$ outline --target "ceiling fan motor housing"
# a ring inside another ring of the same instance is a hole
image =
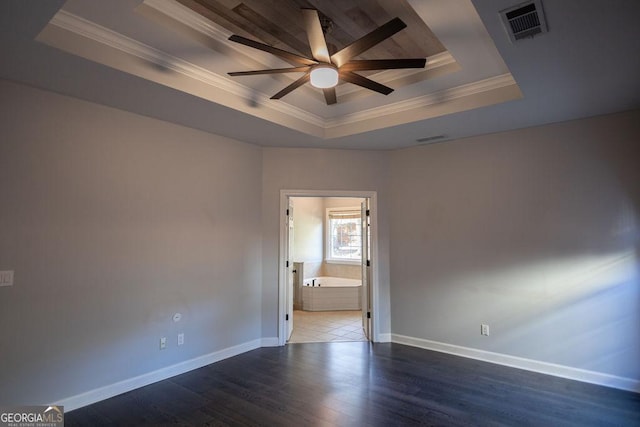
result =
[[[310,82],[312,86],[323,89],[335,87],[338,83],[339,79],[339,74],[337,68],[331,64],[318,64],[320,65],[313,66],[310,72]]]

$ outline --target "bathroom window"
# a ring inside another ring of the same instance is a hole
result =
[[[361,259],[361,229],[362,229],[360,208],[327,208],[326,259],[329,262],[354,263],[360,263]]]

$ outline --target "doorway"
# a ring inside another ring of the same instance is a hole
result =
[[[363,329],[361,317],[361,311],[316,311],[294,310],[293,315],[293,331],[287,342],[288,344],[297,343],[334,342],[339,342],[368,341]]]
[[[376,193],[369,191],[316,191],[282,190],[280,199],[283,216],[280,224],[279,279],[279,345],[284,345],[292,338],[291,342],[316,342],[362,340],[377,341],[376,311],[377,305],[377,240]],[[299,234],[296,241],[296,226]]]

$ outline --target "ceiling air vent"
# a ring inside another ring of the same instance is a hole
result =
[[[513,7],[500,11],[501,18],[512,43],[525,38],[529,38],[541,33],[548,32],[547,27],[542,7],[540,0],[534,0],[519,4]]]
[[[447,138],[447,136],[445,135],[437,135],[433,136],[425,137],[417,139],[416,138],[416,142],[420,143],[420,145],[433,143],[440,140]]]

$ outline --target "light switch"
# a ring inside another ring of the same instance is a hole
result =
[[[10,270],[12,271],[0,271],[0,286],[13,286],[13,283],[14,271]]]

